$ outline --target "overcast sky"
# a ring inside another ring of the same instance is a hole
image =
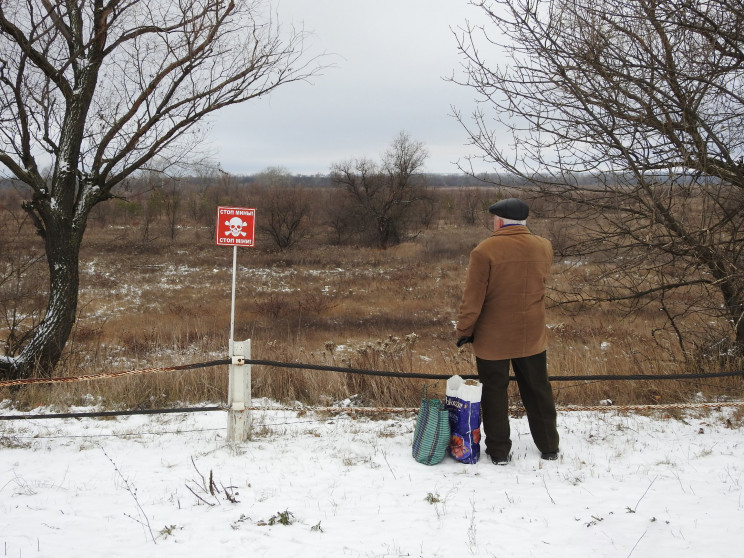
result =
[[[457,45],[451,29],[483,16],[465,0],[273,0],[282,27],[297,26],[310,33],[305,49],[310,55],[326,52],[333,55],[326,60],[334,64],[309,83],[301,82],[284,85],[267,97],[225,110],[216,119],[211,135],[216,160],[224,170],[234,174],[251,174],[272,167],[283,167],[293,174],[328,174],[331,164],[358,157],[377,159],[401,130],[407,132],[413,140],[423,142],[430,154],[424,170],[439,173],[459,172],[454,162],[474,152],[467,144],[465,131],[452,115],[452,104],[467,114],[474,106],[472,91],[444,80],[454,72],[461,75]]]

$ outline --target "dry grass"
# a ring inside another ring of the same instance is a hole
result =
[[[384,251],[366,247],[331,246],[312,238],[286,252],[252,248],[239,249],[235,339],[252,339],[253,358],[443,375],[475,373],[474,359],[469,348],[457,349],[454,344],[454,325],[470,249],[489,232],[482,227],[444,226],[422,232],[415,240]],[[90,227],[81,259],[80,317],[57,373],[63,376],[200,362],[226,357],[229,334],[232,250],[215,246],[210,228],[181,228],[173,242],[166,234],[144,242],[136,227],[127,227]],[[650,335],[657,318],[651,313],[626,315],[613,308],[564,309],[553,305],[549,310],[549,370],[554,375],[578,375],[704,371],[706,366],[688,369]],[[24,407],[51,403],[64,407],[98,401],[109,407],[146,408],[226,399],[226,369],[206,369],[91,382],[0,390],[0,399],[10,397]],[[253,395],[322,405],[352,397],[366,404],[417,406],[423,382],[327,372],[253,367]],[[742,380],[644,382],[590,381],[555,382],[558,404],[594,404],[606,398],[618,403],[648,403],[688,400],[701,392],[705,397],[742,395]],[[592,267],[569,269],[557,263],[553,281],[591,281]],[[431,394],[442,395],[445,382],[428,381]],[[718,370],[720,363],[711,363],[708,371]]]

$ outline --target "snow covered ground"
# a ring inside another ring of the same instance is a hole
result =
[[[495,466],[485,459],[472,466],[449,460],[432,467],[418,464],[409,455],[414,416],[382,420],[270,410],[254,412],[256,435],[252,441],[236,444],[226,442],[226,415],[222,412],[122,417],[114,419],[71,419],[0,421],[0,556],[15,557],[257,557],[469,557],[740,557],[744,551],[744,430],[727,424],[731,408],[694,418],[649,417],[615,412],[560,412],[561,456],[557,462],[542,462],[531,441],[526,419],[512,419],[514,461],[507,466]],[[12,414],[7,403],[0,405],[0,414]]]

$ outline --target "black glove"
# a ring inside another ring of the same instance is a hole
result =
[[[456,344],[458,348],[463,346],[463,345],[468,343],[472,343],[474,339],[474,336],[466,336],[459,338]]]

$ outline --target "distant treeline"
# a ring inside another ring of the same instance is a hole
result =
[[[421,231],[433,226],[488,224],[487,206],[508,195],[508,190],[463,174],[426,174],[413,184],[397,191],[397,184],[376,184],[360,198],[334,182],[331,175],[296,175],[273,171],[250,176],[220,174],[207,177],[169,177],[154,172],[129,179],[114,190],[114,198],[96,206],[90,213],[88,227],[123,226],[138,231],[139,240],[168,237],[173,239],[186,227],[200,227],[215,231],[217,206],[254,207],[261,211],[256,223],[256,233],[264,239],[262,245],[285,249],[308,237],[333,245],[348,244],[387,247],[414,237]],[[21,203],[28,199],[29,191],[15,180],[0,180],[0,211],[25,226],[31,226]]]
[[[424,173],[423,177],[427,186],[435,188],[449,188],[472,187],[477,188],[498,186],[505,187],[529,187],[528,183],[516,176],[496,173],[483,173],[476,175],[471,175],[463,173]],[[213,176],[194,176],[178,177],[178,182],[184,186],[193,185],[200,185],[217,181],[223,181],[227,178],[231,182],[238,185],[251,185],[264,183],[267,173],[263,172],[249,175],[236,175],[228,174],[217,178]],[[284,172],[283,176],[285,185],[311,188],[315,187],[322,188],[332,186],[331,174],[293,174]],[[631,177],[589,174],[577,174],[563,179],[568,180],[577,185],[590,185],[599,183],[612,182],[632,183]],[[0,191],[11,190],[24,191],[24,186],[17,179],[5,178],[0,177]],[[121,185],[118,189],[126,191],[131,183],[143,180],[142,176],[130,179]],[[670,177],[660,174],[657,179],[662,182]],[[680,178],[675,176],[675,181],[679,182]],[[173,180],[171,177],[162,180]]]

